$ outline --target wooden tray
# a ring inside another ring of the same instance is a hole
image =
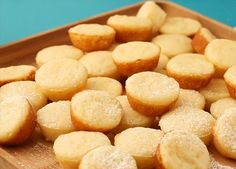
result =
[[[0,47],[0,67],[12,65],[23,64],[35,64],[34,61],[35,56],[38,51],[43,48],[51,45],[66,44],[70,44],[69,36],[68,36],[67,32],[69,28],[77,24],[84,23],[98,23],[105,24],[108,17],[115,14],[120,14],[135,15],[142,3],[137,4],[133,5],[123,8],[109,12],[87,19],[48,31],[48,32],[43,33]],[[52,143],[49,143],[43,140],[41,136],[36,132],[30,141],[22,146],[14,147],[0,147],[0,169],[59,169],[61,168],[56,161],[54,155],[52,151]],[[221,23],[215,21],[206,17],[170,2],[162,1],[156,1],[169,15],[176,16],[182,16],[191,17],[196,19],[200,21],[202,25],[210,29],[216,36],[220,38],[224,38],[236,40],[236,30]],[[214,158],[222,164],[230,166],[236,169],[236,162],[225,158],[215,151],[214,147],[210,147],[209,150],[213,154]]]

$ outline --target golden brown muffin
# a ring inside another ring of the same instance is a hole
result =
[[[68,34],[69,32],[70,39],[74,46],[84,51],[89,52],[89,51],[102,50],[108,49],[114,41],[116,32],[115,31],[112,27],[106,25],[94,24],[80,24],[78,25],[73,27],[69,29]]]
[[[121,42],[138,41],[147,41],[151,39],[152,33],[152,27],[153,25],[151,20],[147,18],[142,18],[134,16],[120,15],[116,15],[109,17],[109,19],[107,20],[107,24],[115,29],[116,33],[116,40]]]

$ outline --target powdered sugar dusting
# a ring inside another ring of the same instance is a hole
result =
[[[232,167],[228,166],[222,165],[218,162],[216,161],[212,155],[210,155],[210,165],[208,169],[234,169]]]

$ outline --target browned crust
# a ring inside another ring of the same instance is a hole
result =
[[[225,79],[225,82],[230,95],[232,98],[236,99],[236,86],[235,86]]]
[[[134,29],[130,29],[126,27],[121,26],[107,23],[107,24],[115,29],[116,33],[116,40],[120,42],[124,42],[137,41],[150,41],[152,37],[152,27],[150,27],[139,29],[141,28]]]
[[[160,143],[157,148],[156,155],[156,169],[165,169],[165,166],[164,168],[163,164],[160,151]]]
[[[200,32],[199,30],[195,35],[192,40],[192,46],[195,52],[199,53],[204,54],[206,46],[207,46],[209,42]]]
[[[157,55],[150,59],[146,60],[144,60],[140,59],[134,62],[130,63],[118,63],[114,61],[117,66],[117,68],[119,72],[122,76],[126,76],[124,77],[130,76],[135,73],[145,71],[153,70],[157,66],[159,59],[159,55]]]
[[[111,46],[114,41],[115,37],[115,33],[114,33],[107,35],[100,36],[98,35],[88,35],[78,34],[71,32],[69,32],[69,36],[71,41],[74,46],[82,50],[87,52],[99,50],[103,50],[107,49]]]
[[[18,132],[15,136],[5,142],[1,142],[2,145],[17,145],[22,144],[30,138],[34,131],[36,124],[36,115],[33,110],[33,109],[29,102],[28,105],[29,103],[29,113],[24,123],[20,128]]]
[[[179,84],[181,88],[186,89],[197,89],[201,88],[205,86],[209,83],[212,78],[214,74],[214,73],[208,75],[202,76],[186,76],[177,74],[172,71],[168,69],[167,68],[167,72],[168,76],[173,77]]]
[[[127,97],[129,102],[133,109],[148,116],[160,116],[169,111],[173,105],[174,105],[177,100],[177,97],[176,100],[171,103],[167,105],[158,105],[160,106],[155,105],[145,104],[137,99],[133,97],[127,92]]]

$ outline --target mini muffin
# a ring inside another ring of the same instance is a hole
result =
[[[201,28],[195,35],[193,38],[192,42],[192,46],[195,52],[196,51],[198,53],[204,54],[206,46],[213,40],[217,38],[206,28]]]
[[[236,106],[236,100],[232,99],[234,98],[227,97],[227,98],[220,99],[215,102],[211,104],[210,111],[210,112],[215,119],[217,119],[223,114],[225,110],[229,108],[234,107]]]
[[[150,128],[136,127],[134,128],[130,128],[125,130],[119,134],[118,133],[115,137],[115,141],[114,145],[119,148],[127,152],[134,157],[135,160],[139,169],[153,169],[155,165],[155,154],[157,147],[160,142],[160,141],[163,136],[163,132],[160,130],[152,129]]]
[[[116,32],[115,31],[112,27],[106,25],[94,24],[80,24],[78,25],[73,27],[69,29],[68,33],[71,41],[74,46],[82,50],[87,52],[91,51],[102,50],[108,49],[114,41]]]
[[[111,16],[107,21],[107,24],[115,29],[116,33],[116,40],[121,42],[138,41],[147,41],[151,39],[152,33],[152,29],[153,25],[151,20],[147,18],[142,18],[134,16],[120,15],[113,15],[115,16]]]
[[[178,99],[176,103],[173,107],[174,108],[180,107],[183,106],[187,106],[195,108],[204,109],[205,105],[205,100],[204,96],[197,91],[193,90],[185,89],[180,89],[180,91]]]
[[[43,92],[49,99],[53,101],[64,100],[70,99],[74,94],[81,90],[86,86],[87,76],[87,71],[85,67],[77,61],[72,59],[59,59],[51,61],[50,61],[40,67],[37,71],[35,76],[35,80],[38,85]]]
[[[206,146],[203,143],[197,136],[191,133],[180,131],[173,131],[166,134],[165,134],[160,143],[157,150],[156,157],[157,160],[156,169],[208,169],[210,165],[210,158],[209,153]]]
[[[4,84],[16,81],[30,80],[34,80],[35,73],[36,69],[34,66],[26,65],[20,65],[18,66],[12,66],[0,68],[0,86],[4,85]]]
[[[78,130],[86,130],[97,131],[106,132],[111,130],[118,126],[121,120],[121,119],[123,112],[122,108],[118,100],[117,100],[106,92],[102,91],[88,90],[77,93],[75,96],[74,95],[71,101],[71,113],[72,121],[75,126]]]
[[[53,149],[57,159],[63,168],[68,169],[78,169],[78,167],[80,163],[82,158],[85,154],[91,150],[100,146],[106,145],[110,145],[110,142],[107,136],[102,133],[98,132],[78,131],[76,132],[72,132],[68,134],[60,135],[55,141],[53,147]]]
[[[169,78],[168,76],[153,72],[142,72],[133,75],[126,80],[126,82],[125,89],[126,87],[126,92],[129,102],[133,109],[141,113],[151,116],[159,116],[163,114],[169,110],[175,103],[178,98],[179,94],[179,85],[173,78]]]
[[[164,54],[160,54],[160,56],[157,67],[153,70],[154,72],[161,73],[166,69],[166,66],[169,60],[169,58],[165,55]]]
[[[209,110],[212,103],[220,99],[225,98],[230,96],[230,95],[228,91],[224,80],[222,79],[213,78],[208,84],[208,85],[198,91],[205,97],[206,103],[205,107],[207,111],[208,110]]]
[[[224,78],[229,92],[232,98],[233,96],[234,100],[236,97],[236,65],[235,65],[231,67],[226,71],[225,75],[224,73]]]
[[[176,34],[163,34],[157,36],[152,39],[152,43],[153,43],[161,48],[161,52],[169,57],[172,57],[178,55],[178,54],[189,53],[193,51],[191,44],[192,40],[188,37],[186,35]]]
[[[165,11],[158,6],[155,2],[151,1],[146,1],[141,7],[138,12],[136,16],[139,17],[143,18],[147,18],[151,20],[153,25],[152,30],[153,34],[156,34],[164,22],[167,15]]]
[[[99,77],[97,76],[108,77],[118,79],[120,78],[117,68],[112,58],[112,53],[109,51],[97,51],[89,53],[88,53],[82,57],[79,61],[81,63],[85,66],[88,71],[88,76],[91,77]]]
[[[151,127],[152,123],[154,122],[154,118],[156,117],[152,117],[144,115],[134,110],[130,105],[128,101],[127,96],[123,95],[124,96],[119,96],[115,98],[120,102],[120,103],[122,107],[123,111],[123,113],[121,121],[118,127],[113,130],[113,132],[117,133],[122,131],[128,128],[137,127]]]
[[[199,54],[195,54],[187,53],[189,54],[184,54],[178,55],[172,58],[168,63],[166,67],[167,71],[167,74],[175,79],[179,83],[181,88],[188,89],[198,89],[203,87],[207,85],[211,79],[214,74],[215,69],[213,64],[207,60],[206,60],[204,55]]]
[[[194,19],[189,18],[185,17],[168,17],[165,21],[163,25],[161,27],[159,31],[164,34],[182,34],[188,36],[192,36],[199,31],[201,27],[202,27],[200,22]]]
[[[107,146],[109,145],[105,146],[101,146],[90,151],[83,157],[79,166],[79,169],[125,169],[138,169],[135,161],[133,157],[129,154],[113,146]]]
[[[120,82],[114,79],[105,77],[92,77],[87,80],[87,83],[85,89],[94,90],[104,91],[109,93],[111,95],[115,97],[121,95],[123,91],[122,90],[122,86]]]
[[[69,45],[55,45],[57,46],[53,46],[47,47],[43,49],[38,52],[35,59],[36,59],[36,64],[39,66],[41,66],[47,62],[51,60],[55,60],[63,58],[68,58],[78,60],[83,56],[83,51],[73,46]]]
[[[181,130],[190,132],[196,135],[207,145],[209,144],[212,139],[212,131],[215,124],[215,119],[207,112],[203,110],[196,108],[186,106],[182,106],[171,111],[162,116],[159,122],[159,123],[161,130],[165,132],[165,133],[169,132],[173,130]]]
[[[226,70],[231,67],[231,66],[236,65],[236,56],[235,58],[236,50],[236,41],[224,39],[214,39],[216,40],[212,40],[207,46],[205,50],[205,54],[208,60],[212,62],[215,66],[216,70],[216,77],[222,77]]]
[[[113,59],[118,68],[119,73],[124,76],[129,76],[135,73],[143,71],[152,70],[157,66],[160,54],[160,48],[151,43],[147,42],[141,42],[135,41],[137,42],[130,42],[122,44],[116,47],[116,48],[112,53]]]
[[[236,130],[236,107],[233,107],[228,109],[217,119],[213,134],[214,134],[214,144],[216,148],[223,156],[228,157],[234,159],[236,159],[236,134],[235,136]]]
[[[48,104],[42,108],[38,110],[37,115],[37,121],[38,125],[40,128],[41,132],[45,138],[45,139],[49,141],[53,141],[60,135],[65,134],[76,130],[72,123],[70,113],[70,101],[59,101],[57,102],[53,102]]]
[[[1,127],[0,134],[0,144],[3,145],[17,145],[23,143],[27,140],[29,139],[33,132],[35,127],[35,117],[33,109],[31,105],[26,98],[22,97],[10,97],[0,102],[0,129]]]
[[[18,82],[13,82],[6,84],[0,88],[0,102],[6,98],[11,97],[21,96],[27,98],[30,103],[35,111],[36,111],[42,107],[47,104],[47,98],[41,91],[39,87],[35,82],[31,81],[16,81]]]

